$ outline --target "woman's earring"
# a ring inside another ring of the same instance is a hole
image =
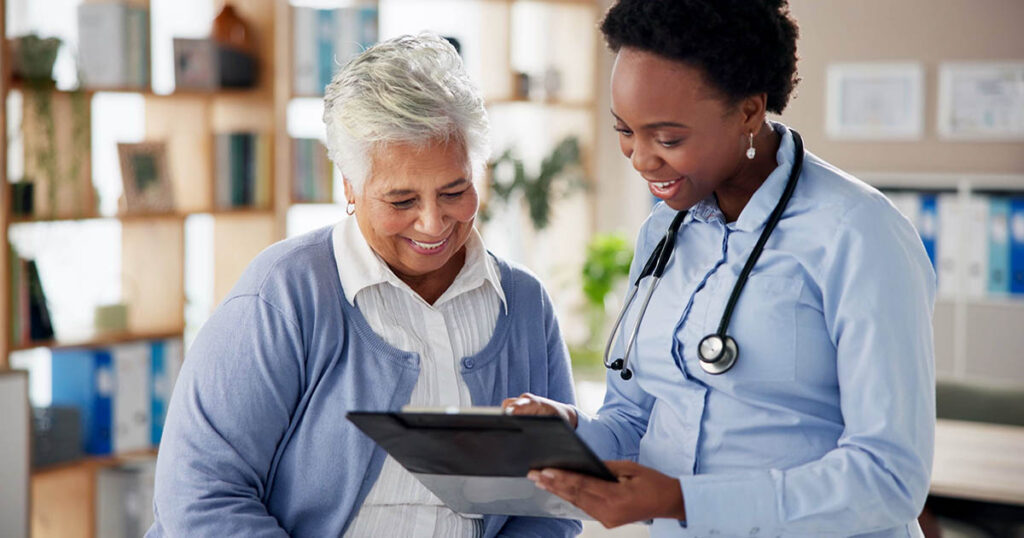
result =
[[[346,214],[350,216],[354,214],[355,210],[355,203],[351,201],[349,201],[346,207]]]
[[[750,160],[754,159],[756,152],[753,141],[754,137],[754,133],[750,131],[749,138],[749,147],[746,153],[746,157]]]

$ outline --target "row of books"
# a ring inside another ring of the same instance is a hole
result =
[[[983,297],[991,295],[1024,294],[1024,194],[973,194],[964,198],[954,192],[932,192],[896,191],[886,195],[915,225],[936,270],[940,295],[949,296]]]
[[[10,323],[11,345],[17,346],[36,341],[52,339],[54,335],[51,318],[46,298],[35,261],[21,258],[17,251],[11,246],[9,253],[10,275],[10,300],[11,310]]]
[[[269,208],[271,201],[271,136],[248,132],[218,133],[215,137],[215,198],[217,208],[226,209],[248,207]]]
[[[78,50],[82,86],[86,88],[146,88],[150,83],[150,13],[148,7],[125,2],[106,1],[102,2],[88,2],[80,4],[77,12],[79,41]]]
[[[293,90],[296,95],[322,95],[335,70],[378,40],[378,10],[376,6],[355,6],[328,10],[303,7],[293,7]]]
[[[57,406],[73,406],[80,410],[82,449],[85,454],[102,455],[142,450],[158,445],[161,437],[168,404],[183,357],[181,339],[170,339],[117,345],[109,348],[85,349],[55,349],[51,355],[52,386],[52,405]]]
[[[292,142],[293,168],[292,173],[292,200],[297,203],[333,203],[333,166],[327,155],[326,149],[321,141],[317,139],[295,138]]]

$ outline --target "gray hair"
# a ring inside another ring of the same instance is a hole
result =
[[[424,146],[429,143],[455,141],[464,146],[474,177],[481,173],[490,154],[488,121],[483,99],[465,71],[460,57],[453,46],[442,37],[431,33],[422,33],[417,36],[406,35],[378,43],[357,56],[336,73],[326,88],[323,120],[326,126],[328,155],[357,193],[370,175],[373,153],[392,143],[403,143]]]

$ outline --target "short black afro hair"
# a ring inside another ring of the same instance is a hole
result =
[[[732,102],[761,93],[767,94],[767,111],[782,114],[799,79],[796,72],[798,25],[790,14],[787,0],[618,0],[607,12],[600,27],[610,49],[616,53],[623,47],[645,51],[701,69],[710,83]]]

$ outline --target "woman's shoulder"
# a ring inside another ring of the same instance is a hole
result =
[[[834,221],[835,225],[848,224],[853,214],[860,218],[869,218],[895,225],[909,224],[906,219],[884,194],[875,187],[861,180],[853,174],[839,168],[807,151],[797,195],[813,214],[825,220]],[[822,222],[823,226],[828,227],[826,222]]]
[[[327,276],[336,274],[332,260],[331,225],[313,231],[277,242],[260,252],[248,265],[228,297],[243,295],[271,296],[294,289],[299,286],[306,286],[319,280],[318,275]]]

